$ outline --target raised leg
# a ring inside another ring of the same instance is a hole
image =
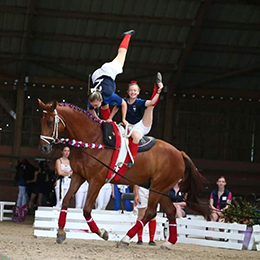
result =
[[[113,60],[117,60],[120,64],[122,68],[123,68],[127,52],[130,40],[132,35],[135,33],[134,30],[131,30],[124,33],[123,34],[123,39],[120,44],[118,49],[118,53],[115,59]]]

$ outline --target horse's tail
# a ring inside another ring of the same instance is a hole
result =
[[[208,217],[209,213],[209,207],[208,203],[203,202],[199,199],[199,195],[204,189],[207,182],[207,181],[201,174],[197,169],[196,167],[190,158],[185,152],[181,151],[185,164],[185,170],[183,179],[180,183],[180,189],[186,198],[186,202],[188,207],[193,210],[201,214],[206,218]]]

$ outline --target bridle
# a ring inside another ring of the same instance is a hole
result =
[[[54,109],[54,125],[53,130],[52,137],[48,136],[40,135],[40,139],[47,143],[51,145],[51,144],[56,143],[56,141],[58,138],[58,126],[60,121],[62,123],[65,128],[66,126],[66,124],[65,124],[63,119],[59,116],[56,109]],[[43,113],[49,113],[45,110],[43,110]]]

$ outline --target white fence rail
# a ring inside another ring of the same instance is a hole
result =
[[[256,243],[256,250],[259,251],[260,251],[260,225],[256,225],[254,226],[253,227],[253,231],[251,239],[249,245],[251,247],[253,247],[254,243]]]
[[[252,236],[250,235],[247,244],[244,240],[247,230],[247,226],[242,224],[213,222],[206,221],[200,216],[188,215],[187,218],[183,218],[177,219],[178,243],[193,244],[205,246],[242,250],[243,249],[247,249],[251,250],[256,242],[256,249],[260,251],[260,225],[254,226]],[[136,222],[137,216],[130,212],[113,211],[109,210],[92,210],[92,216],[99,228],[105,228],[109,233],[109,241],[119,241]],[[35,213],[34,230],[34,235],[37,237],[56,237],[58,226],[58,220],[60,212],[60,208],[50,207],[39,207]],[[67,238],[82,239],[101,240],[101,238],[95,234],[91,233],[84,217],[82,210],[70,208],[68,210],[65,228]],[[161,216],[156,217],[157,222],[155,240],[165,240],[168,233],[168,222],[166,218]],[[149,236],[148,225],[146,225],[143,232],[143,242],[149,242]],[[135,236],[132,241],[137,241],[137,237]]]
[[[109,240],[116,241],[120,240],[126,233],[136,222],[137,216],[130,212],[123,211],[125,212],[122,215],[121,211],[99,210],[92,210],[92,216],[99,228],[105,228],[109,233]],[[51,207],[40,207],[35,211],[34,232],[35,237],[56,237],[58,226],[58,221],[60,210],[59,208]],[[102,240],[99,236],[93,233],[91,233],[84,217],[82,210],[78,209],[69,208],[68,210],[65,228],[67,238],[80,239],[91,239]],[[164,229],[167,218],[157,216],[156,221],[157,219],[157,225],[156,229],[155,240],[164,240]],[[149,239],[148,225],[146,225],[143,232],[143,241],[148,243]],[[136,235],[132,241],[137,241]]]
[[[7,220],[12,220],[13,211],[12,207],[15,206],[16,203],[14,202],[4,201],[0,201],[0,221]]]
[[[177,219],[178,241],[179,243],[194,244],[206,246],[216,247],[241,250],[243,247],[243,242],[247,226],[239,224],[233,223],[228,223],[212,222],[203,220],[199,220],[187,218]]]

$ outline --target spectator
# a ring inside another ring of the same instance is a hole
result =
[[[25,168],[26,168],[25,163],[28,160],[24,159],[20,160],[22,161],[18,161],[18,163],[16,167],[16,170],[15,181],[19,182],[18,183],[18,189],[19,189],[17,202],[16,205],[17,207],[21,207],[28,203],[27,202],[28,197],[26,191],[26,182],[24,174]]]
[[[119,210],[121,199],[121,195],[124,193],[128,193],[130,192],[129,187],[128,185],[114,185],[114,210]],[[126,211],[132,211],[132,205],[130,201],[128,200],[124,200],[125,207]]]
[[[24,178],[26,182],[26,191],[29,199],[30,197],[34,187],[34,185],[36,181],[36,176],[38,172],[39,169],[30,163],[27,159],[23,159],[22,162],[24,166]]]
[[[47,164],[46,161],[40,161],[39,164],[39,168],[40,168],[39,172],[35,175],[36,177],[36,181],[35,181],[33,186],[32,191],[29,202],[29,211],[31,211],[33,210],[33,206],[35,202],[35,198],[37,197],[37,206],[41,206],[42,204],[43,195],[46,194],[46,184],[48,181],[48,171],[49,169]]]
[[[46,183],[46,192],[44,200],[44,204],[50,206],[55,206],[56,204],[56,200],[55,191],[54,186],[55,188],[56,178],[55,171],[51,169],[47,163],[48,162],[46,162],[48,169],[48,181]]]
[[[225,177],[224,176],[220,176],[222,177],[219,177],[217,182],[216,183],[218,187],[218,188],[212,191],[210,195],[210,203],[211,211],[210,220],[215,222],[222,221],[223,214],[222,211],[226,208],[228,207],[231,202],[232,198],[232,194],[229,190],[225,189],[226,183]]]
[[[182,180],[179,180],[178,183],[176,183],[174,187],[170,190],[169,195],[176,209],[176,218],[181,218],[185,216],[186,214],[185,209],[186,205],[186,201],[185,203],[184,198],[182,192],[180,191],[179,184]]]
[[[139,221],[143,218],[148,204],[149,190],[142,187],[137,186],[139,185],[134,185],[134,189],[133,189],[135,197],[134,200],[135,205],[138,210],[138,216],[137,221]],[[151,219],[148,224],[149,230],[149,236],[150,238],[149,245],[154,246],[157,244],[154,242],[154,238],[156,229],[156,218]],[[137,244],[140,245],[144,244],[143,243],[142,236],[143,232],[143,228],[140,228],[137,234],[138,238]]]
[[[22,161],[18,161],[16,168],[15,182],[16,180],[18,183],[18,189],[19,189],[17,201],[16,205],[14,208],[14,214],[12,220],[15,222],[22,222],[24,221],[28,211],[28,207],[27,202],[28,198],[26,190],[25,170],[26,167],[25,164],[27,160],[25,159],[20,160]]]
[[[69,188],[71,180],[70,176],[73,174],[72,168],[71,168],[69,159],[68,158],[70,154],[70,149],[68,146],[64,146],[61,152],[62,153],[62,157],[56,160],[55,164],[55,168],[56,172],[58,175],[58,179],[56,183],[55,189],[56,197],[56,207],[61,207],[63,199],[65,196]]]
[[[113,188],[114,190],[113,186],[115,185],[108,183],[107,183],[103,185],[99,192],[98,196],[96,200],[96,204],[95,208],[98,210],[105,210],[110,200],[111,196],[114,198],[114,195]]]

